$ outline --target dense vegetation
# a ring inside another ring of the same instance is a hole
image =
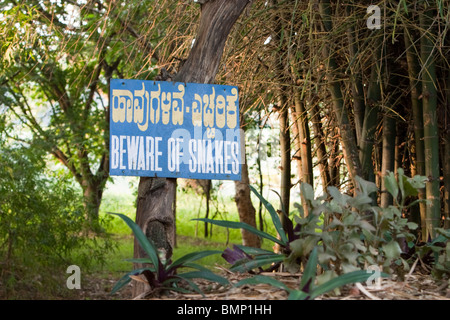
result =
[[[236,184],[237,217],[228,216],[229,207],[209,207],[219,196],[217,184],[192,182],[197,192],[206,194],[208,218],[204,234],[210,236],[207,225],[233,226],[219,220],[236,220],[235,226],[263,238],[266,233],[279,237],[277,256],[261,251],[246,251],[251,266],[264,267],[257,262],[283,262],[289,270],[305,269],[313,249],[322,268],[321,279],[336,277],[371,264],[382,265],[386,272],[401,274],[412,264],[411,259],[432,256],[433,273],[438,279],[448,277],[450,250],[448,231],[450,224],[450,37],[450,4],[448,0],[411,2],[384,0],[371,7],[369,1],[324,1],[271,0],[252,1],[231,31],[215,83],[238,85],[242,128],[245,132],[247,165],[243,171],[245,184]],[[175,77],[188,56],[196,35],[201,5],[189,1],[29,0],[23,1],[7,0],[0,4],[0,240],[0,283],[7,298],[18,285],[35,285],[55,281],[52,270],[64,277],[64,268],[74,259],[87,268],[93,260],[102,262],[115,245],[108,232],[114,219],[100,210],[109,176],[109,82],[111,78],[150,79]],[[190,205],[177,207],[201,219],[199,208]],[[250,194],[249,184],[254,186],[253,203],[240,196],[241,192]],[[241,260],[236,268],[247,271],[247,260]],[[243,220],[252,222],[250,227],[244,227]],[[56,287],[41,285],[50,291]]]

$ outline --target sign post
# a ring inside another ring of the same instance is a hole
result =
[[[239,124],[238,88],[234,86],[157,81],[111,79],[110,96],[111,105],[110,120],[110,175],[201,179],[240,180],[243,155],[241,148],[241,130]]]

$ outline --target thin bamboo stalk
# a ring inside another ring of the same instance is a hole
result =
[[[440,184],[439,174],[439,141],[438,124],[436,111],[437,107],[437,103],[435,57],[434,43],[432,37],[432,26],[434,15],[433,10],[429,8],[425,8],[419,15],[420,22],[423,32],[421,39],[422,79],[422,91],[424,131],[425,174],[428,178],[426,185],[426,196],[427,200],[426,213],[426,238],[435,238],[435,228],[439,227],[440,217],[440,192],[439,188]]]
[[[375,135],[378,122],[378,116],[380,109],[382,79],[381,74],[381,56],[382,54],[381,45],[378,37],[373,55],[373,66],[372,64],[370,79],[368,93],[368,102],[366,105],[365,109],[363,126],[359,143],[360,156],[362,171],[362,177],[367,180],[375,181],[374,169],[372,156],[375,139]]]
[[[327,63],[327,72],[328,88],[331,94],[333,104],[333,108],[339,128],[340,136],[343,146],[344,155],[350,176],[351,179],[354,183],[356,175],[362,177],[361,162],[360,162],[358,150],[354,134],[353,127],[350,122],[346,108],[344,107],[342,91],[341,92],[340,82],[335,79],[335,71],[339,68],[333,54],[329,42],[326,42],[323,49],[323,53]],[[323,29],[327,32],[331,32],[332,28],[331,11],[330,4],[328,0],[319,1],[319,9],[322,20]]]
[[[420,67],[417,53],[418,51],[415,47],[409,30],[405,27],[404,37],[410,87],[410,94],[412,110],[412,115],[414,131],[415,157],[414,166],[415,174],[425,176],[424,144],[423,109],[422,102],[419,98],[421,94],[421,87],[419,79]],[[426,206],[424,201],[418,204],[419,210],[422,240],[426,242]],[[421,188],[418,192],[418,198],[422,200],[426,199],[425,189]],[[415,209],[413,207],[412,211],[414,215]]]

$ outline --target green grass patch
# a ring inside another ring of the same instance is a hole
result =
[[[179,187],[177,191],[177,203],[176,224],[177,242],[173,254],[173,260],[192,252],[207,250],[224,250],[233,244],[241,244],[242,239],[240,230],[225,228],[208,224],[208,237],[204,237],[205,223],[192,220],[198,218],[204,218],[206,214],[206,202],[205,197],[197,194],[191,189],[184,189]],[[117,193],[105,193],[101,208],[101,217],[106,220],[107,233],[113,234],[118,248],[106,256],[104,265],[93,266],[92,271],[97,272],[105,271],[121,273],[132,270],[132,264],[124,260],[133,258],[133,238],[130,228],[119,218],[105,213],[109,212],[122,213],[135,220],[135,196],[130,192]],[[211,199],[209,218],[221,220],[240,221],[233,197],[219,196]],[[218,265],[227,267],[228,263],[219,254],[206,257],[198,262],[211,269]],[[270,250],[273,244],[265,240],[263,247]],[[272,229],[271,234],[276,235]],[[271,224],[267,221],[266,226]],[[255,206],[259,203],[255,201]]]

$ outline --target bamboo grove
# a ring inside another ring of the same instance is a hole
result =
[[[450,0],[395,1],[273,0],[254,0],[236,24],[228,39],[216,83],[239,85],[242,126],[245,132],[252,122],[262,127],[267,116],[276,116],[279,122],[281,197],[284,207],[289,207],[291,190],[298,187],[300,181],[319,187],[335,186],[352,194],[355,176],[376,182],[382,193],[372,200],[386,207],[394,201],[385,190],[382,177],[402,167],[409,176],[422,175],[428,178],[426,188],[420,191],[419,197],[426,200],[405,213],[409,219],[420,224],[422,241],[434,237],[434,228],[443,225],[450,228],[450,35]],[[107,124],[104,119],[109,107],[107,99],[108,84],[111,77],[154,79],[157,73],[175,74],[184,62],[194,41],[200,7],[191,1],[122,1],[30,1],[5,1],[2,25],[2,102],[32,133],[34,141],[42,141],[42,146],[71,172],[83,190],[86,206],[92,205],[96,216],[107,177],[108,145]],[[52,119],[45,127],[32,111],[24,92],[32,92],[37,103],[49,102]],[[78,21],[74,25],[66,19],[68,5],[78,8]],[[249,181],[248,170],[243,170],[245,181]],[[375,11],[367,11],[372,4]]]
[[[386,192],[382,177],[402,167],[410,176],[419,175],[428,177],[426,188],[420,191],[419,198],[428,200],[414,207],[405,215],[421,225],[421,237],[424,241],[434,237],[434,228],[441,226],[449,227],[450,155],[450,37],[448,32],[450,17],[448,1],[382,1],[375,3],[367,1],[274,1],[256,1],[234,37],[228,51],[228,59],[222,71],[223,81],[236,82],[242,87],[241,107],[248,123],[252,111],[266,110],[266,114],[276,114],[280,122],[280,140],[281,196],[285,207],[289,205],[289,190],[300,181],[323,186],[339,186],[351,192],[355,175],[377,183],[381,193],[375,201],[385,208],[395,200]],[[370,27],[371,12],[367,10],[371,4],[377,5],[380,13],[377,28]],[[291,172],[290,162],[297,162],[298,172]],[[315,172],[320,172],[320,179],[314,179]]]

